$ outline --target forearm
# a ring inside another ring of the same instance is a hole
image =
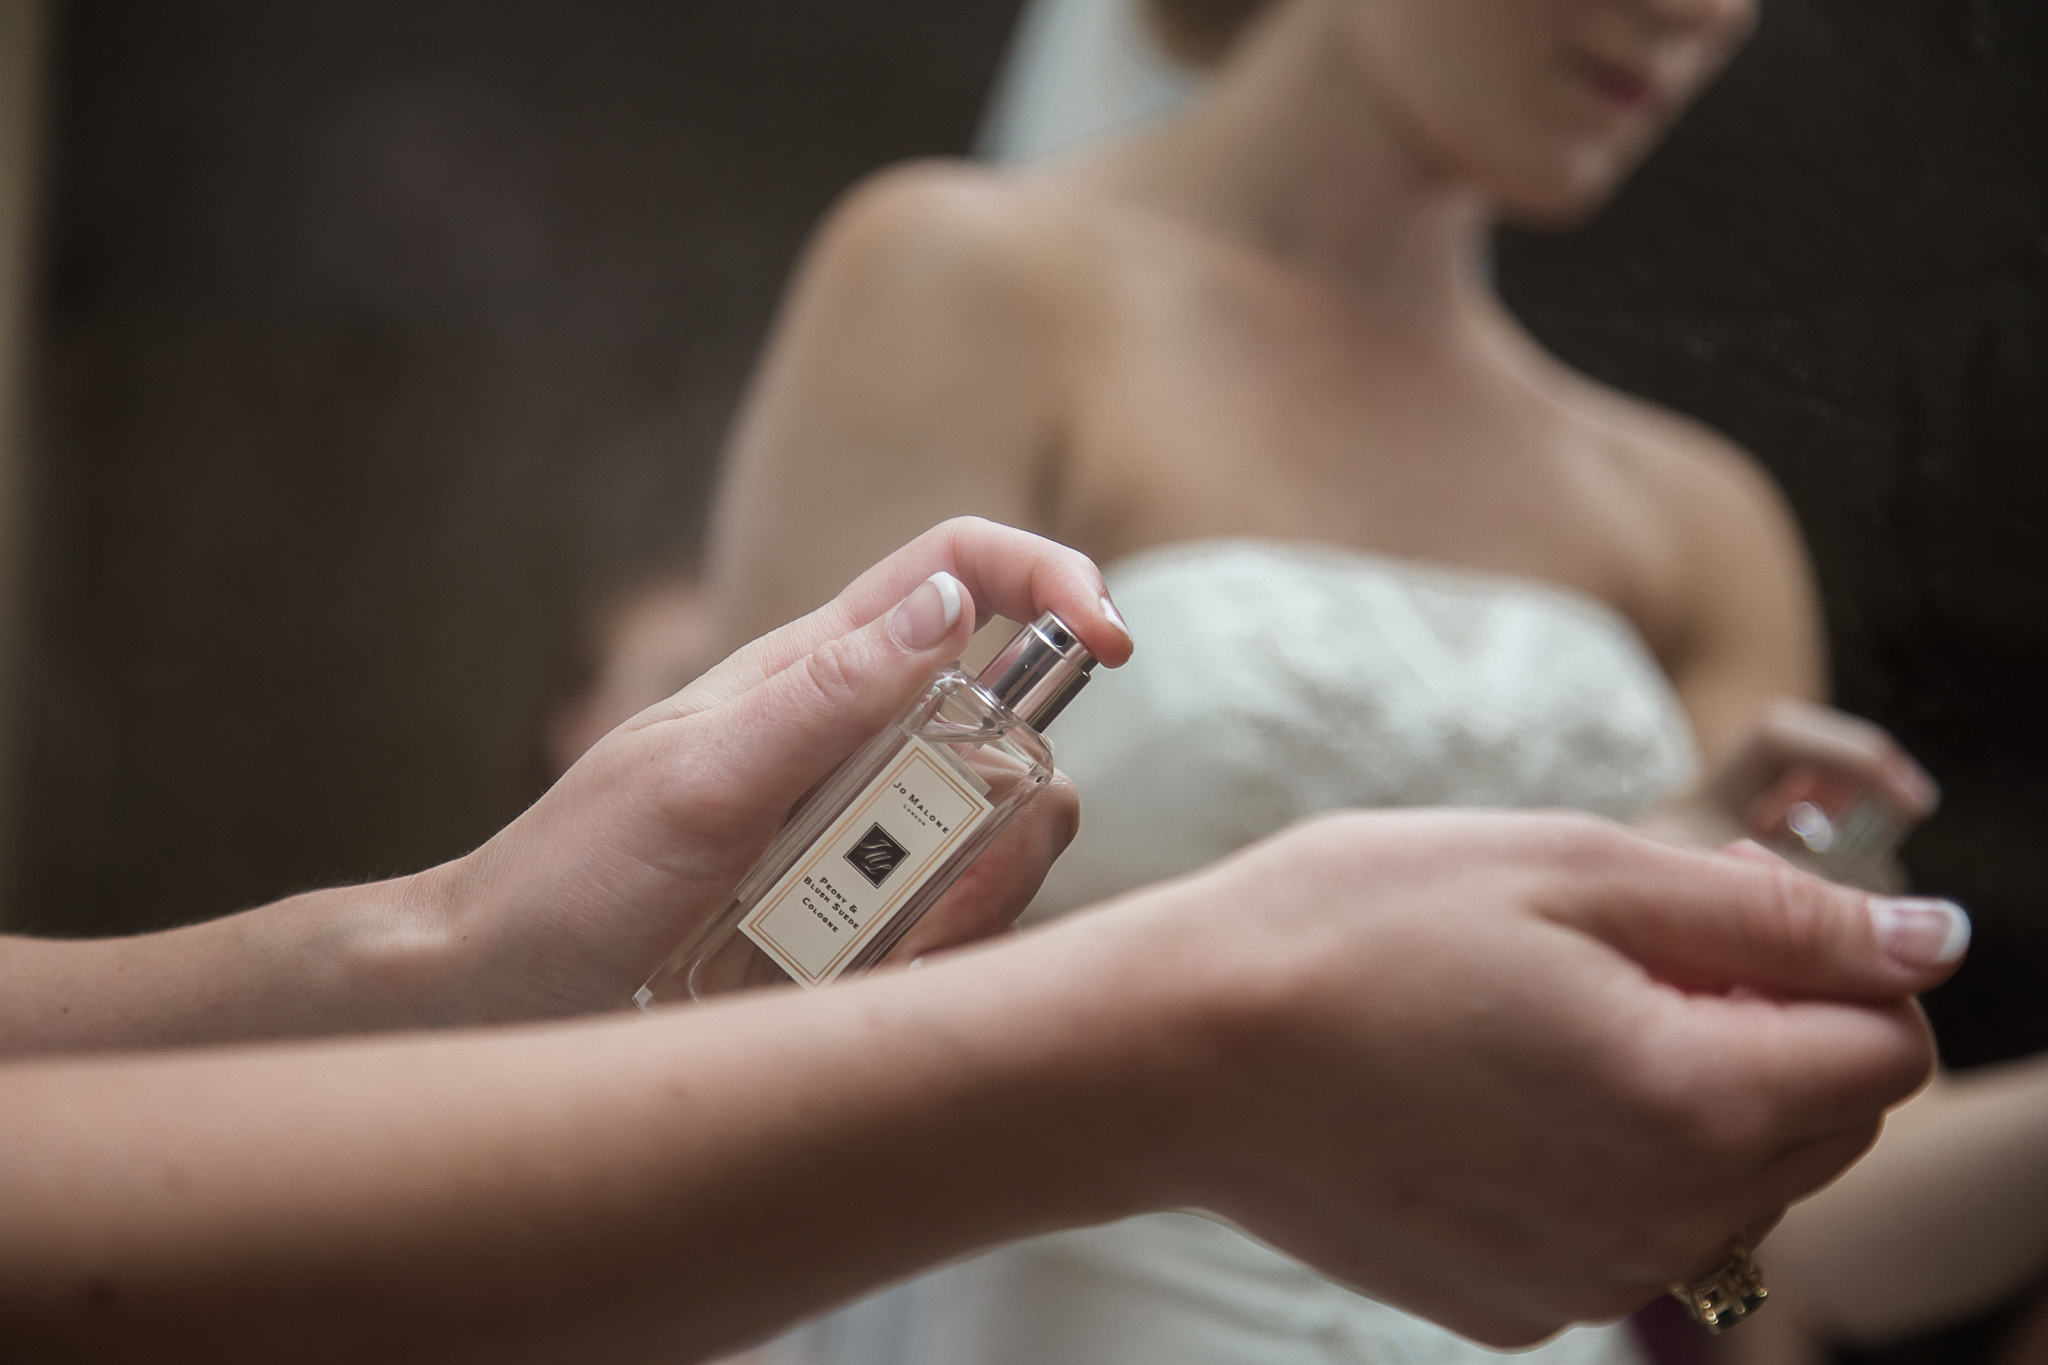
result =
[[[208,922],[159,933],[99,940],[0,939],[0,1056],[197,1044],[385,1030],[429,1022],[435,977],[447,955],[441,901],[445,868],[417,876],[310,893]]]
[[[714,1353],[917,1268],[1008,1236],[1122,1215],[1146,1204],[1146,1125],[1125,1046],[1135,1014],[1065,955],[1032,946],[799,998],[784,993],[700,1009],[563,1026],[168,1057],[25,1063],[0,1074],[0,1337],[74,1358],[381,1358],[684,1359]]]
[[[1941,1080],[1893,1114],[1872,1153],[1833,1185],[1792,1210],[1766,1246],[1774,1285],[1820,1336],[1870,1342],[1892,1338],[1988,1307],[2048,1271],[2048,1057]]]

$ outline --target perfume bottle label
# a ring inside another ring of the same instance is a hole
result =
[[[833,980],[994,808],[958,763],[914,736],[903,749],[859,795],[740,924],[741,931],[804,987],[815,987]]]

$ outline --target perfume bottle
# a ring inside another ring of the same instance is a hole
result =
[[[1745,819],[1750,836],[1793,857],[1811,862],[1823,875],[1856,884],[1895,855],[1911,827],[1908,821],[1849,780],[1827,774],[1804,764],[1791,769],[1753,804]]]
[[[891,725],[861,747],[807,798],[741,882],[727,906],[698,930],[634,996],[640,1007],[792,979],[808,989],[874,966],[1053,776],[1052,752],[1042,732],[1087,681],[1096,661],[1068,627],[1050,611],[1015,635],[980,673],[971,677],[956,664],[942,671]]]

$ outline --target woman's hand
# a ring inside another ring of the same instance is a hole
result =
[[[889,722],[994,612],[1025,620],[1056,610],[1105,664],[1125,661],[1131,645],[1092,561],[1045,539],[977,519],[960,519],[932,530],[874,567],[823,608],[742,649],[671,699],[650,708],[603,739],[530,810],[475,854],[437,871],[439,931],[452,959],[434,1011],[441,1021],[495,1020],[576,1013],[622,1005],[701,919],[716,911],[804,794],[859,745]],[[1060,777],[1008,829],[896,951],[900,958],[985,936],[1014,922],[1078,826],[1078,798]]]
[[[1873,889],[1898,890],[1904,878],[1892,855],[1912,827],[1932,814],[1939,802],[1939,789],[1929,774],[1880,726],[1835,709],[1806,701],[1779,699],[1768,704],[1701,787],[1660,807],[1644,823],[1645,830],[1710,848],[1738,838],[1754,839],[1820,876]]]
[[[1304,822],[1198,875],[1143,891],[1072,926],[1098,939],[1089,954],[1154,1025],[1176,1089],[1126,1088],[1124,1122],[1163,1134],[1149,1170],[1167,1186],[1160,1201],[1212,1207],[1278,1247],[1382,1298],[1494,1345],[1527,1345],[1574,1321],[1609,1319],[1719,1262],[1734,1237],[1759,1238],[1793,1200],[1824,1183],[1870,1144],[1884,1110],[1921,1084],[1933,1059],[1931,1040],[1911,996],[1947,977],[1967,941],[1966,920],[1944,902],[1886,900],[1818,881],[1772,859],[1667,848],[1582,816],[1420,812],[1336,815]]]

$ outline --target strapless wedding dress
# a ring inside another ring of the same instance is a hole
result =
[[[1296,544],[1227,539],[1169,546],[1117,562],[1106,576],[1140,644],[1129,666],[1098,675],[1052,732],[1058,761],[1084,794],[1084,826],[1030,911],[1036,920],[1201,866],[1302,816],[1335,807],[1421,806],[1570,807],[1624,819],[1691,780],[1697,764],[1687,719],[1660,669],[1628,622],[1597,600],[1530,580]],[[1191,1214],[1162,1214],[1022,1242],[945,1268],[812,1323],[762,1350],[774,1365],[1306,1365],[1330,1362],[1477,1365],[1496,1353],[1346,1289],[1219,1223]],[[1623,1328],[1578,1329],[1516,1359],[1550,1365],[1620,1365],[1640,1359]]]

